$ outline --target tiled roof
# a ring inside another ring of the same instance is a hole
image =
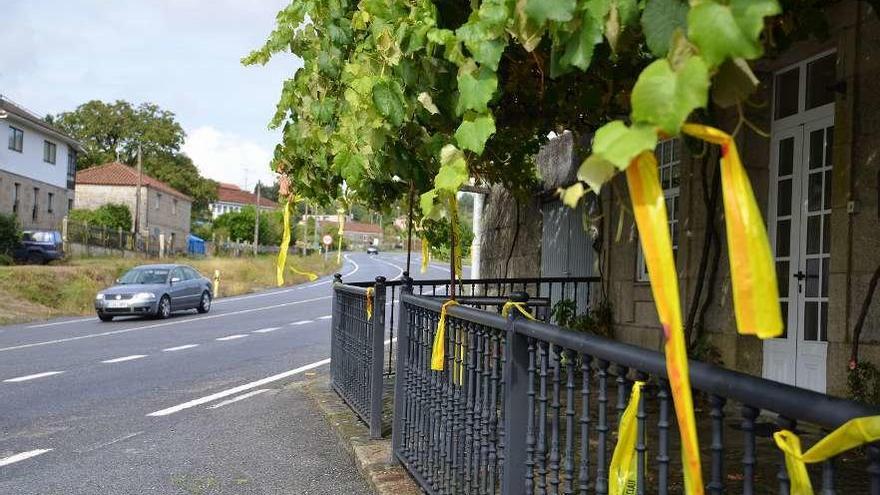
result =
[[[137,170],[127,165],[117,162],[112,162],[103,165],[95,166],[77,172],[76,179],[76,184],[84,184],[118,186],[137,186],[138,180],[138,175]],[[173,188],[167,184],[152,177],[146,174],[142,174],[141,179],[142,186],[149,187],[187,200],[192,201],[190,197]]]
[[[233,203],[247,205],[257,205],[257,195],[241,189],[236,185],[224,183],[220,183],[218,190],[218,202]],[[261,207],[270,208],[277,208],[279,204],[266,198],[261,197],[259,203]]]
[[[344,225],[344,229],[346,233],[355,233],[378,234],[382,234],[382,230],[379,224],[366,223],[351,221],[346,221]],[[331,221],[319,222],[322,224],[328,224],[337,225],[339,222]]]

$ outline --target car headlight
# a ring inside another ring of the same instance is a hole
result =
[[[97,293],[95,299],[98,300],[104,300],[105,296],[103,293]]]
[[[136,293],[133,297],[133,299],[138,300],[155,300],[156,298],[155,294],[151,293],[143,292],[141,293]]]

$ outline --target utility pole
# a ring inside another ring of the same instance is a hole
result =
[[[258,179],[256,189],[256,198],[257,196],[256,205],[255,219],[254,232],[254,245],[253,243],[254,256],[258,255],[259,235],[260,212],[261,192],[261,187],[260,182]]]
[[[137,182],[136,191],[135,216],[133,224],[133,233],[137,236],[140,231],[140,217],[141,197],[142,175],[142,151],[140,145],[138,145],[137,156]]]

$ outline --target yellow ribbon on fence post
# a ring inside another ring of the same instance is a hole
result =
[[[614,450],[609,468],[609,495],[635,495],[638,489],[637,482],[638,459],[636,450],[638,429],[637,420],[637,414],[643,382],[638,381],[633,384],[629,402],[621,417],[618,429],[618,439]]]
[[[533,321],[537,321],[535,317],[527,311],[525,303],[521,302],[508,301],[502,306],[501,315],[506,318],[510,314],[511,309],[515,309],[519,311],[522,315],[528,319]]]
[[[785,463],[791,485],[790,493],[794,495],[810,495],[814,494],[805,464],[822,462],[843,452],[860,446],[880,440],[880,416],[872,416],[853,419],[845,423],[818,442],[805,453],[801,453],[801,443],[797,435],[790,431],[784,430],[774,433],[775,444],[785,453]]]
[[[286,263],[291,236],[290,225],[290,220],[292,205],[294,201],[293,195],[289,195],[286,200],[283,207],[283,231],[278,256],[276,260],[276,282],[279,287],[284,286],[284,270]]]
[[[687,351],[683,331],[678,280],[671,242],[664,194],[660,184],[656,157],[652,151],[644,151],[636,158],[625,171],[640,239],[651,282],[651,287],[660,322],[664,332],[667,373],[672,393],[682,446],[682,460],[685,483],[685,493],[689,495],[702,495],[704,491],[702,479],[700,456],[688,370]]]
[[[373,309],[373,299],[374,289],[371,287],[366,289],[366,295],[365,293],[366,303],[366,312],[368,319],[372,319]]]
[[[449,300],[444,302],[441,308],[440,315],[432,347],[431,366],[431,370],[438,371],[443,371],[445,359],[445,332],[447,311],[449,306],[459,304],[454,300]]]

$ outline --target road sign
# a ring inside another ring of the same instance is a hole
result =
[[[324,235],[322,239],[324,245],[329,246],[333,243],[333,239],[332,236],[328,235]]]

